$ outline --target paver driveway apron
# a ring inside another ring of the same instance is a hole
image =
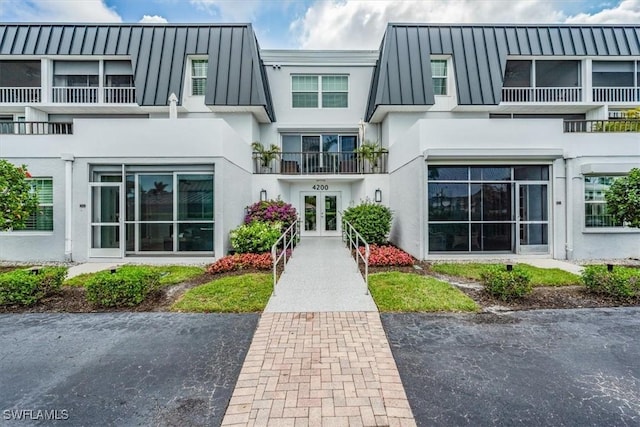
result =
[[[348,251],[339,238],[303,238],[276,287],[258,326],[223,421],[223,425],[332,425],[337,426],[416,425],[408,402],[375,305],[370,295],[366,295],[366,285]]]

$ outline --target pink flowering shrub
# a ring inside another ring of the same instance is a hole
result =
[[[272,200],[268,201],[259,201],[247,207],[247,213],[244,220],[245,224],[248,224],[256,221],[269,223],[272,224],[278,222],[282,223],[283,230],[290,226],[297,219],[297,211],[292,205],[280,200]]]
[[[380,246],[373,244],[370,247],[369,266],[410,266],[414,264],[414,261],[412,256],[402,250],[390,245]],[[360,253],[364,255],[365,251],[365,247],[359,247]]]

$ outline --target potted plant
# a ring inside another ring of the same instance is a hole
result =
[[[380,171],[379,170],[379,160],[383,153],[387,153],[389,151],[383,147],[377,142],[373,142],[366,140],[354,151],[361,157],[361,158],[366,159],[370,166],[373,173]]]
[[[261,169],[262,173],[268,173],[272,172],[272,161],[278,158],[280,154],[280,149],[276,144],[271,144],[269,148],[267,148],[261,143],[257,141],[252,143],[252,148],[255,154],[256,158],[260,159]]]

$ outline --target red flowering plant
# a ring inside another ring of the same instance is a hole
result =
[[[370,245],[369,266],[410,266],[414,264],[412,256],[402,250],[390,245],[379,246],[374,244]],[[365,251],[365,247],[359,247],[360,253],[364,255]]]
[[[284,230],[290,226],[297,218],[297,211],[292,205],[278,199],[279,200],[259,201],[247,207],[247,213],[244,220],[245,224],[249,224],[256,221],[269,223],[272,224],[278,222],[282,222],[282,230]]]
[[[252,253],[237,253],[237,254],[226,256],[218,260],[209,266],[207,270],[208,273],[212,274],[251,268],[262,270],[269,270],[272,266],[271,253],[262,253],[258,254]]]

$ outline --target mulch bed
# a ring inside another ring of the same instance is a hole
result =
[[[127,312],[158,312],[169,311],[171,306],[186,290],[226,276],[230,276],[251,273],[263,273],[267,271],[254,269],[243,269],[243,270],[220,273],[213,275],[205,273],[187,282],[157,290],[148,295],[144,302],[137,306],[133,307],[102,308],[90,304],[85,297],[85,288],[79,287],[63,286],[58,292],[44,298],[37,303],[27,307],[18,305],[6,306],[0,306],[0,313],[40,313],[51,312],[60,313],[64,312],[73,313]]]
[[[450,282],[475,301],[484,310],[515,310],[589,308],[627,306],[640,306],[640,298],[623,300],[590,293],[582,286],[538,287],[529,295],[523,298],[506,302],[493,297],[482,290],[464,286],[465,283],[472,284],[476,282],[455,277],[449,277],[431,272],[428,263],[421,262],[416,264],[419,268],[411,266],[401,267],[369,267],[369,273],[396,271],[430,276]],[[268,271],[252,269],[241,270],[211,275],[206,273],[187,282],[158,290],[149,295],[143,303],[135,307],[105,308],[96,307],[86,301],[84,288],[64,286],[59,292],[44,298],[33,306],[0,306],[0,313],[32,313],[55,312],[83,313],[104,312],[156,312],[169,311],[170,307],[186,290],[222,277],[251,273],[268,273]],[[365,267],[361,264],[361,270]]]
[[[490,295],[483,290],[465,286],[463,284],[477,284],[477,282],[457,277],[450,277],[440,274],[436,274],[430,271],[429,263],[424,262],[415,263],[420,268],[412,267],[370,267],[368,272],[372,273],[394,271],[398,271],[429,276],[451,283],[475,301],[483,310],[490,309],[507,310],[512,311],[542,309],[595,308],[612,307],[640,306],[640,298],[626,299],[621,299],[590,293],[582,286],[536,287],[531,294],[519,299],[508,301],[503,301]]]

